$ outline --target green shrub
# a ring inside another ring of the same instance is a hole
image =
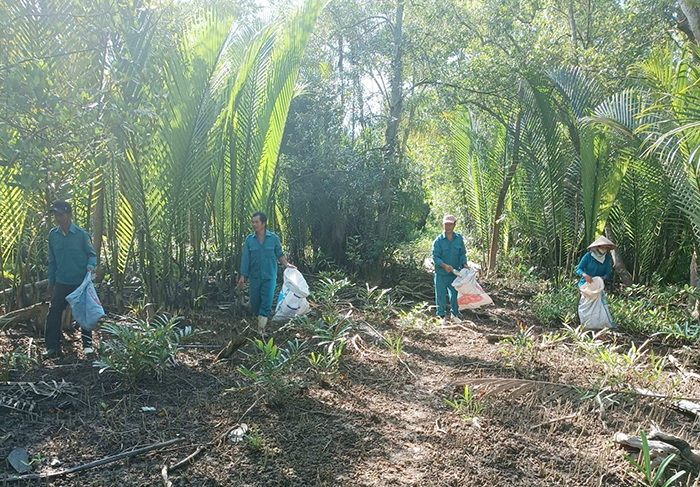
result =
[[[427,335],[431,334],[439,329],[440,324],[438,319],[435,315],[431,313],[430,304],[426,302],[422,302],[408,311],[402,310],[398,310],[397,315],[397,325],[401,328],[408,331],[420,331]]]
[[[344,342],[339,342],[329,349],[323,347],[320,351],[316,352],[312,351],[308,358],[308,362],[312,371],[322,380],[334,380],[338,375],[340,358],[344,348]]]
[[[624,289],[619,294],[608,296],[608,305],[614,321],[617,327],[624,331],[635,333],[649,334],[657,332],[693,342],[697,335],[697,328],[690,323],[686,326],[680,325],[689,321],[688,303],[693,294],[689,287],[681,288],[674,286],[655,286],[635,285]]]
[[[104,324],[101,328],[102,332],[113,336],[115,340],[106,341],[102,343],[101,357],[94,365],[100,369],[100,373],[107,371],[113,371],[122,376],[127,384],[132,386],[139,380],[147,376],[153,376],[160,380],[165,367],[177,363],[175,358],[180,342],[186,337],[193,335],[195,331],[189,326],[179,327],[185,317],[177,316],[170,318],[166,313],[148,322],[139,320],[133,320],[127,323],[113,323]]]
[[[276,345],[272,337],[266,342],[259,339],[251,340],[255,346],[253,355],[255,362],[251,367],[241,366],[237,367],[237,371],[263,389],[265,393],[269,394],[268,403],[272,405],[281,404],[297,389],[298,385],[292,376],[291,367],[301,355],[306,346],[305,342],[301,343],[297,340],[287,342],[287,348],[281,348]]]
[[[337,313],[337,304],[340,299],[349,298],[348,291],[352,290],[353,286],[349,278],[338,272],[329,273],[327,272],[319,272],[320,279],[311,286],[311,299],[317,303],[323,314],[333,314]]]
[[[540,322],[546,324],[554,323],[559,324],[569,324],[573,323],[577,307],[577,290],[575,286],[567,285],[548,289],[535,295],[532,300],[534,313]]]
[[[40,364],[28,355],[16,349],[0,357],[0,381],[7,381],[9,378],[9,374],[10,370],[15,368],[19,365],[21,365],[25,368],[29,368],[33,366],[37,366]]]
[[[486,399],[481,400],[477,399],[472,389],[465,385],[464,388],[463,393],[452,400],[445,398],[445,402],[462,418],[468,420],[479,416],[484,410],[487,404]]]

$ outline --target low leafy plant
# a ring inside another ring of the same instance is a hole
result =
[[[102,333],[114,336],[114,340],[104,340],[102,344],[101,358],[94,365],[100,369],[100,373],[107,371],[114,371],[123,377],[127,385],[133,385],[139,380],[146,376],[153,376],[160,380],[163,372],[166,367],[177,363],[175,356],[181,342],[196,333],[190,326],[180,327],[184,317],[180,316],[170,317],[165,313],[148,322],[134,319],[126,323],[107,323],[101,326]]]
[[[318,320],[315,325],[313,339],[318,340],[318,346],[326,346],[329,354],[339,343],[344,344],[348,337],[352,329],[353,324],[348,315],[343,317],[336,314],[334,315],[328,315],[324,316]]]
[[[319,306],[323,314],[335,314],[338,312],[337,303],[340,298],[340,294],[342,290],[352,287],[351,281],[346,277],[337,275],[337,273],[319,273],[321,279],[314,284],[311,294],[313,299]]]
[[[0,381],[7,381],[9,378],[10,369],[15,369],[19,365],[25,368],[29,368],[35,366],[39,366],[38,361],[15,348],[13,351],[3,355],[0,359]]]
[[[663,460],[656,470],[651,461],[648,441],[645,432],[641,430],[640,435],[642,439],[642,449],[637,460],[634,459],[627,455],[623,455],[627,460],[635,469],[644,485],[648,487],[669,487],[674,485],[675,481],[687,473],[683,470],[676,472],[673,476],[666,478],[666,470],[676,456],[672,452]]]
[[[259,339],[251,340],[255,346],[254,351],[255,364],[250,367],[242,366],[237,367],[237,371],[270,394],[269,404],[282,404],[298,386],[291,373],[291,367],[300,356],[306,345],[305,342],[301,343],[297,340],[287,342],[287,348],[280,348],[274,342],[274,338],[270,337],[267,343]]]
[[[410,311],[399,310],[398,313],[397,325],[405,330],[414,330],[423,332],[425,334],[430,334],[439,329],[439,321],[435,316],[430,314],[430,304],[423,302],[415,306]]]
[[[607,346],[603,340],[609,330],[605,329],[596,331],[588,330],[584,330],[584,326],[573,327],[566,325],[564,327],[565,333],[572,341],[575,346],[581,351],[585,353],[595,353],[601,347]]]
[[[263,448],[265,444],[265,440],[262,434],[256,428],[252,428],[249,433],[245,435],[245,440],[249,449],[256,452],[259,451]]]
[[[551,323],[564,324],[573,324],[576,311],[577,301],[577,289],[573,286],[561,286],[555,287],[539,293],[534,296],[532,301],[533,305],[533,311],[539,322],[547,324]]]
[[[280,327],[280,331],[287,330],[295,330],[303,332],[314,332],[315,330],[316,321],[311,318],[309,314],[306,314],[301,316],[295,316],[287,323]]]
[[[517,324],[519,329],[515,335],[507,336],[499,343],[508,345],[500,350],[507,358],[512,366],[519,367],[526,361],[532,360],[536,357],[538,349],[535,345],[534,336],[534,326],[527,327],[519,320]]]
[[[471,419],[479,416],[484,410],[487,405],[487,400],[479,400],[475,395],[472,389],[465,385],[462,394],[451,400],[452,399],[445,398],[445,402],[454,410],[458,413],[461,418],[466,419]]]
[[[665,323],[663,324],[661,329],[657,333],[657,334],[666,338],[675,340],[682,343],[693,344],[700,341],[700,324],[689,319],[686,319],[681,322]]]
[[[683,288],[656,285],[648,286],[638,284],[625,288],[620,294],[610,295],[608,301],[609,308],[617,327],[624,331],[648,334],[667,331],[673,333],[675,328],[678,333],[694,338],[693,327],[690,322],[684,331],[682,327],[676,327],[675,324],[688,322],[690,317],[689,302],[698,293],[687,286]]]
[[[390,352],[393,359],[399,361],[403,353],[403,340],[400,334],[396,333],[394,334],[388,333],[383,336],[383,344],[386,349]]]
[[[359,288],[358,293],[358,298],[360,301],[360,308],[371,315],[371,320],[375,322],[385,322],[393,316],[396,305],[392,297],[390,288],[383,289],[376,286],[370,287],[369,283],[365,283],[365,288]]]
[[[539,347],[542,349],[554,346],[560,343],[566,342],[569,338],[569,334],[564,330],[556,330],[556,331],[545,333],[541,336]]]
[[[325,348],[318,352],[312,351],[308,358],[308,362],[312,370],[317,374],[319,378],[326,380],[335,378],[339,372],[339,365],[344,346],[342,341],[334,346],[331,350]]]

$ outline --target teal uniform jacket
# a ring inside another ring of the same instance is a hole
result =
[[[453,233],[453,237],[451,241],[447,239],[445,233],[442,233],[434,240],[432,248],[432,255],[436,274],[444,275],[448,275],[447,271],[439,265],[443,263],[450,265],[455,269],[459,270],[467,263],[465,246],[462,236],[457,233]]]
[[[96,254],[93,248],[89,234],[84,230],[71,222],[68,233],[64,235],[59,226],[54,227],[49,233],[48,239],[49,255],[48,276],[49,286],[53,286],[57,283],[71,285],[77,285],[81,284],[89,268],[94,269],[96,264]]]
[[[433,260],[435,267],[434,282],[436,306],[436,312],[437,316],[444,317],[447,311],[446,306],[446,300],[449,295],[449,298],[451,311],[454,316],[459,316],[458,299],[458,294],[455,288],[451,285],[456,277],[454,274],[449,273],[439,265],[443,263],[450,265],[456,270],[460,270],[466,263],[466,251],[462,236],[454,232],[452,240],[448,240],[445,234],[443,233],[433,241],[432,252]]]
[[[583,257],[577,267],[576,272],[579,277],[584,273],[592,277],[602,277],[605,282],[610,279],[612,271],[612,262],[610,252],[607,252],[603,263],[598,262],[591,254],[591,252],[587,252]],[[586,281],[582,276],[577,286],[582,286]]]
[[[255,233],[251,234],[246,238],[243,249],[241,267],[241,274],[250,280],[250,298],[251,308],[256,316],[268,316],[271,312],[272,303],[277,275],[278,259],[284,255],[279,238],[274,233],[267,231],[261,244]]]
[[[266,230],[264,241],[260,243],[255,233],[248,235],[246,239],[243,247],[241,267],[241,274],[246,278],[263,280],[276,279],[278,266],[277,262],[280,257],[284,256],[279,238],[273,233]]]

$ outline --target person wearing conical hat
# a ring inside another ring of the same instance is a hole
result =
[[[576,273],[581,278],[578,284],[578,288],[587,282],[590,283],[594,277],[601,277],[605,281],[610,279],[612,271],[612,259],[609,251],[615,249],[616,245],[604,236],[601,236],[588,246],[589,251],[582,258],[576,269]]]

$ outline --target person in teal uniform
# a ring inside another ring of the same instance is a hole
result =
[[[467,265],[465,245],[462,236],[454,231],[457,219],[452,215],[447,214],[442,221],[444,232],[435,239],[432,246],[432,255],[435,269],[434,278],[435,297],[437,309],[436,314],[446,322],[449,318],[446,308],[446,299],[448,295],[452,314],[452,321],[460,324],[458,301],[458,291],[451,285],[456,277],[452,270],[459,270]]]
[[[249,279],[250,302],[252,309],[258,320],[258,331],[263,334],[271,311],[277,275],[278,261],[283,267],[297,268],[288,262],[282,250],[280,241],[276,234],[266,230],[267,216],[261,212],[255,212],[252,218],[253,233],[247,236],[243,247],[240,274],[237,287],[239,289],[243,288],[246,278]]]
[[[49,233],[48,242],[49,263],[48,268],[48,291],[52,295],[48,314],[46,319],[45,334],[46,351],[42,357],[46,359],[52,359],[61,355],[60,347],[62,314],[68,304],[65,298],[76,289],[82,282],[88,270],[94,275],[96,262],[96,254],[93,248],[89,234],[72,222],[72,210],[69,202],[58,200],[53,203],[52,208],[56,225]],[[81,328],[84,353],[89,357],[93,354],[92,341],[92,332]]]
[[[576,272],[580,279],[577,286],[580,287],[587,282],[592,282],[592,277],[601,277],[605,282],[610,279],[612,271],[612,259],[609,251],[616,248],[615,244],[604,236],[601,236],[588,246],[588,251],[582,258],[577,267]]]

